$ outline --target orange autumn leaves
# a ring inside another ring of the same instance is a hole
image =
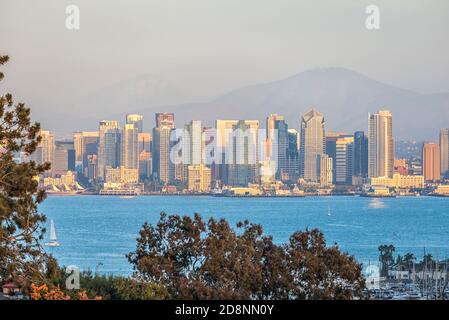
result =
[[[34,300],[72,300],[72,299],[72,297],[66,294],[60,290],[59,286],[51,289],[45,284],[39,286],[31,283],[31,298]],[[101,296],[97,296],[92,299],[90,299],[85,291],[77,292],[77,296],[73,300],[103,300]]]

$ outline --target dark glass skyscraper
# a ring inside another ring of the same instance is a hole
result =
[[[338,135],[332,134],[327,134],[325,140],[325,152],[332,160],[332,183],[335,184],[336,180],[336,173],[335,175],[336,169],[336,153],[337,155],[336,147],[336,143]]]
[[[353,176],[361,177],[366,178],[368,175],[368,140],[363,131],[358,131],[354,133],[354,149],[353,154],[354,152],[353,161]]]
[[[156,113],[156,126],[153,130],[153,141],[152,148],[153,146],[152,155],[153,156],[152,163],[153,177],[160,182],[165,183],[170,183],[174,178],[174,165],[170,158],[170,151],[173,143],[170,139],[171,132],[174,130],[174,113]]]
[[[289,180],[296,182],[300,175],[299,153],[298,138],[299,133],[295,130],[289,130],[288,135],[288,142],[287,163]]]

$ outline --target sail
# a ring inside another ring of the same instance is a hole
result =
[[[52,241],[56,241],[56,237],[55,228],[53,220],[51,220],[50,236],[50,240]]]

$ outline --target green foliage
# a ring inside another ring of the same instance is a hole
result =
[[[380,275],[383,277],[387,276],[388,271],[391,266],[395,263],[393,255],[394,251],[395,253],[395,248],[394,246],[390,244],[391,245],[380,245],[378,248],[380,254],[379,256],[379,260],[381,264],[381,268]]]
[[[207,223],[197,214],[193,217],[173,215],[169,216],[161,212],[160,220],[155,227],[145,222],[140,232],[135,252],[128,253],[128,259],[133,265],[135,278],[152,283],[159,283],[166,288],[171,298],[178,299],[349,299],[361,296],[365,281],[361,274],[361,265],[357,263],[353,257],[341,252],[337,246],[327,247],[322,233],[317,229],[297,232],[292,235],[288,244],[282,245],[275,245],[270,236],[264,236],[262,227],[247,221],[237,224],[237,233],[232,229],[226,220],[209,219]]]
[[[0,277],[4,279],[12,278],[26,281],[41,277],[41,268],[45,258],[39,243],[45,231],[40,224],[45,222],[45,216],[39,213],[37,207],[45,198],[44,192],[38,190],[38,183],[34,178],[49,169],[49,163],[39,165],[32,161],[21,163],[14,162],[14,155],[21,151],[30,154],[34,151],[41,140],[39,123],[31,123],[30,110],[22,103],[15,103],[11,94],[8,93],[0,97]],[[8,56],[0,56],[0,66],[8,61]],[[0,80],[5,76],[0,72]]]
[[[116,291],[116,298],[123,300],[157,300],[168,299],[169,295],[165,287],[160,284],[154,283],[149,283],[138,281],[134,279],[128,278],[121,277],[113,279],[113,286]]]
[[[58,267],[50,273],[47,272],[45,281],[39,284],[45,283],[51,288],[60,288],[64,294],[69,295],[72,299],[76,299],[79,292],[86,292],[89,297],[101,296],[103,300],[159,300],[169,298],[168,292],[162,285],[155,283],[142,282],[132,278],[126,277],[100,274],[89,271],[80,272],[80,290],[67,290],[65,284],[67,277],[64,267]]]

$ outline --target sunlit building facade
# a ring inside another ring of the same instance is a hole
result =
[[[441,173],[443,177],[449,178],[449,128],[445,128],[440,131],[439,142],[440,147],[441,167]]]
[[[188,165],[188,190],[192,192],[209,192],[211,188],[211,169],[203,164],[199,164],[195,165]]]
[[[435,182],[440,180],[441,172],[440,167],[441,163],[440,154],[440,148],[438,144],[434,143],[424,143],[422,150],[422,165],[423,175],[426,182]]]
[[[121,165],[121,132],[118,121],[109,121],[105,120],[100,122],[99,127],[99,136],[98,159],[98,170],[97,175],[100,180],[104,179],[105,171],[106,167],[117,168]]]
[[[319,182],[319,177],[317,173],[317,157],[321,155],[325,154],[325,122],[323,114],[317,111],[312,109],[303,116],[301,122],[301,138],[301,149],[300,153],[301,171],[301,175],[306,181],[313,182]]]
[[[368,171],[369,177],[393,177],[394,169],[394,149],[393,130],[392,115],[390,111],[382,110],[374,114],[369,114],[368,119]]]
[[[127,114],[126,117],[126,124],[132,124],[137,129],[138,133],[142,133],[143,131],[143,115],[137,114]]]

